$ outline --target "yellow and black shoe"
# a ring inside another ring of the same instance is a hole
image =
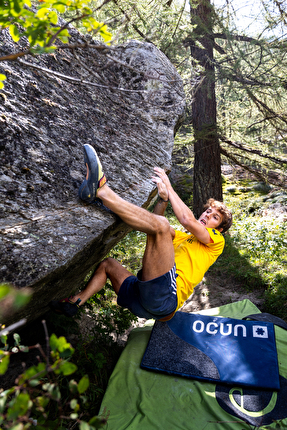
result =
[[[75,303],[70,300],[70,298],[66,298],[61,300],[60,301],[54,300],[49,303],[49,307],[56,313],[64,315],[68,317],[72,317],[76,315],[79,309],[79,304],[81,301],[81,299],[78,299]]]
[[[106,182],[106,178],[103,172],[101,163],[94,148],[88,144],[84,144],[84,161],[86,165],[87,169],[87,174],[85,179],[81,185],[78,193],[80,198],[84,201],[88,203],[92,203],[95,199],[97,194],[97,190],[103,186]]]

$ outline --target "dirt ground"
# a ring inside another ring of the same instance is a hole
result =
[[[181,309],[183,312],[196,312],[205,309],[222,306],[226,304],[248,299],[260,309],[264,302],[263,291],[261,290],[249,292],[245,289],[243,285],[236,281],[212,274],[207,273],[202,282],[198,284],[190,298],[185,302]]]

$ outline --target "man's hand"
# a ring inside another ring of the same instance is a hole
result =
[[[166,185],[163,182],[161,178],[157,176],[158,177],[152,177],[152,181],[155,183],[156,183],[158,190],[158,194],[161,199],[165,201],[169,200],[168,199],[168,193]]]
[[[169,192],[170,187],[171,189],[171,184],[169,179],[167,175],[164,170],[164,169],[158,167],[154,167],[154,170],[157,176],[156,177],[152,177],[153,179],[160,178],[164,185],[166,186],[167,192]]]
[[[167,175],[163,169],[158,167],[154,167],[154,170],[157,176],[153,177],[152,178],[154,182],[158,183],[162,182],[165,187],[168,194],[168,198],[174,212],[178,220],[183,227],[191,233],[195,235],[201,242],[206,244],[211,242],[212,240],[208,231],[203,224],[196,220],[193,213],[188,206],[184,203],[173,189]],[[158,208],[155,209],[158,210]]]

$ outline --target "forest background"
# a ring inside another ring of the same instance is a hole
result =
[[[210,271],[240,283],[246,289],[255,291],[265,300],[262,309],[287,320],[287,216],[286,212],[287,200],[286,188],[287,118],[287,58],[287,4],[280,0],[259,0],[256,11],[242,19],[242,2],[199,0],[195,2],[168,0],[110,0],[85,2],[81,0],[9,1],[1,0],[0,23],[2,28],[8,27],[12,38],[17,42],[23,37],[27,37],[30,44],[28,49],[0,59],[4,61],[23,60],[24,56],[51,53],[65,44],[69,50],[68,26],[57,19],[59,15],[79,29],[111,47],[132,38],[155,44],[173,63],[183,79],[187,102],[186,120],[175,137],[173,184],[184,201],[199,215],[203,205],[210,196],[224,200],[234,213],[234,225],[227,236],[224,253]],[[43,390],[47,393],[46,400],[39,400],[40,395],[27,393],[27,379],[35,380],[35,375],[47,376],[47,354],[42,358],[46,364],[43,369],[38,368],[22,379],[22,387],[11,401],[12,391],[4,395],[0,412],[4,417],[2,427],[22,425],[31,411],[38,417],[44,412],[50,429],[76,422],[82,428],[97,428],[102,423],[91,418],[96,413],[111,370],[121,350],[114,338],[130,326],[133,318],[128,312],[117,308],[112,291],[108,287],[103,293],[91,299],[88,305],[94,324],[90,338],[82,338],[74,352],[73,360],[77,365],[67,370],[67,356],[70,349],[64,341],[50,340],[50,348],[54,356],[55,381]],[[140,233],[132,232],[110,253],[134,273],[139,268],[145,240]],[[25,349],[16,335],[14,347],[6,333],[2,333],[3,352],[2,373],[6,372],[11,353]],[[68,337],[73,333],[79,339],[77,324],[69,324],[61,319],[50,321],[47,316],[48,330]],[[79,400],[69,398],[75,387],[66,379],[71,373],[81,381],[76,390]],[[168,216],[173,226],[180,227],[169,209]],[[1,295],[5,296],[8,286],[2,286]],[[39,417],[39,428],[47,428]],[[0,75],[1,83],[5,86],[5,75]],[[68,399],[63,402],[64,393]]]

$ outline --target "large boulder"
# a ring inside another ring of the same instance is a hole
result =
[[[96,149],[100,157],[110,186],[124,198],[142,207],[148,207],[156,193],[155,185],[150,180],[155,165],[170,169],[174,135],[175,131],[183,119],[185,100],[181,78],[166,56],[151,44],[132,41],[123,45],[103,50],[93,41],[84,46],[88,40],[72,29],[74,45],[81,45],[73,51],[64,48],[51,55],[30,57],[24,61],[0,62],[0,73],[6,73],[5,88],[0,91],[0,248],[1,257],[0,282],[8,282],[18,288],[31,287],[33,291],[33,298],[27,307],[16,315],[6,315],[6,325],[24,316],[30,321],[47,311],[47,304],[51,299],[65,297],[78,289],[87,274],[130,229],[119,218],[105,208],[97,204],[87,205],[79,200],[77,193],[85,174],[82,145],[88,142]],[[0,56],[20,49],[13,43],[7,33],[2,32],[0,38]]]

